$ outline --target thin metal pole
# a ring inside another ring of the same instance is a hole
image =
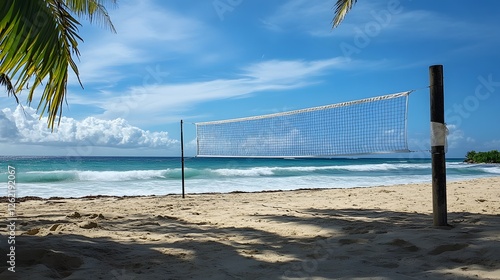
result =
[[[446,137],[446,131],[444,119],[444,100],[443,65],[434,65],[429,67],[430,81],[430,107],[431,135],[432,172],[433,215],[433,222],[434,226],[448,226],[447,219],[446,177],[445,151]]]
[[[184,162],[184,150],[183,131],[183,120],[181,120],[180,123],[181,130],[180,134],[181,148],[181,168],[182,176],[181,174],[182,180],[182,198],[185,198],[185,181]]]

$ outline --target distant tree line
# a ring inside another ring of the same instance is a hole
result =
[[[498,150],[494,150],[486,152],[477,152],[473,150],[468,152],[467,151],[465,162],[472,163],[500,163],[500,153]]]

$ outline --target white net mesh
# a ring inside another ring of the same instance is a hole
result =
[[[400,93],[336,104],[281,113],[244,118],[219,121],[196,123],[197,139],[197,156],[226,157],[315,157],[400,152],[408,152],[407,137],[407,104],[409,92]]]

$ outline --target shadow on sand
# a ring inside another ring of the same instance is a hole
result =
[[[259,219],[294,225],[298,228],[305,226],[317,226],[336,233],[331,236],[321,236],[306,238],[300,236],[286,237],[257,228],[243,227],[222,227],[208,223],[192,223],[173,217],[144,215],[112,220],[103,220],[99,227],[91,230],[104,230],[122,235],[123,241],[105,237],[91,238],[59,231],[45,236],[23,234],[16,237],[16,273],[9,272],[4,264],[0,271],[0,279],[113,279],[120,280],[143,279],[350,279],[354,278],[387,279],[474,279],[474,275],[466,276],[468,270],[479,270],[491,273],[500,269],[500,251],[499,232],[494,230],[500,222],[500,216],[465,213],[449,213],[449,220],[453,227],[441,229],[431,227],[432,219],[429,215],[374,210],[344,209],[322,210],[311,208],[300,213],[278,216],[261,215]],[[38,228],[53,225],[55,216],[47,216],[32,223],[26,228]],[[7,253],[7,233],[2,230],[1,251],[4,261]],[[59,224],[73,224],[69,219],[58,219]],[[269,261],[268,255],[274,255],[278,261]]]

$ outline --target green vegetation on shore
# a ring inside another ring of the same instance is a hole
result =
[[[473,150],[468,152],[467,152],[465,161],[463,162],[474,163],[500,163],[500,153],[498,150],[494,150],[486,152],[477,152]]]

